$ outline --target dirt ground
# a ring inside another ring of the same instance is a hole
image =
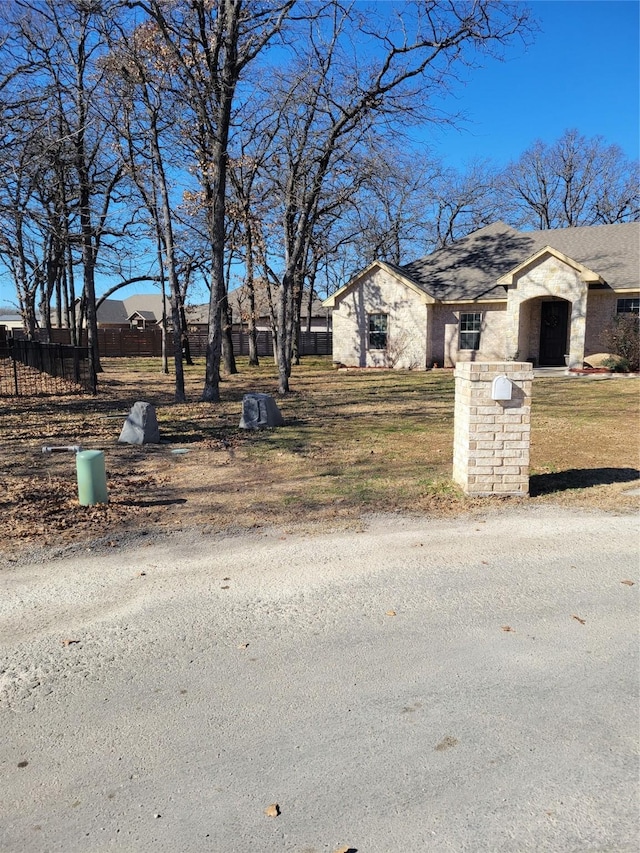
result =
[[[221,404],[198,403],[202,371],[197,368],[187,374],[188,405],[172,404],[172,379],[159,373],[157,363],[145,364],[114,359],[106,362],[96,399],[76,395],[2,401],[0,436],[4,449],[0,472],[0,551],[9,554],[44,547],[63,549],[75,543],[98,540],[109,546],[140,532],[178,531],[194,527],[210,532],[234,532],[274,525],[323,530],[357,527],[363,513],[388,512],[445,517],[517,506],[520,500],[493,501],[465,499],[449,482],[452,450],[452,385],[450,377],[337,377],[334,372],[314,368],[297,376],[293,394],[280,402],[288,428],[266,434],[238,430],[242,394],[252,390],[274,392],[273,368],[264,367],[253,377],[246,371],[225,381]],[[532,447],[532,464],[539,463],[528,503],[556,503],[622,512],[639,511],[637,449],[631,442],[623,450],[612,450],[605,439],[615,423],[615,413],[596,424],[585,416],[576,419],[573,436],[566,438],[567,419],[548,417],[540,406]],[[70,453],[42,454],[42,446],[77,445],[105,451],[109,503],[84,508],[78,504],[74,456]],[[149,399],[158,407],[162,443],[142,446],[119,444],[117,438],[129,408],[136,399]],[[634,399],[631,382],[621,382],[629,398]],[[598,414],[599,400],[588,398],[589,406]],[[600,457],[594,453],[595,440],[601,440]],[[426,419],[423,396],[430,400]]]

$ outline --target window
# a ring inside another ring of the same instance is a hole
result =
[[[639,296],[634,298],[623,298],[617,300],[617,313],[622,314],[631,313],[640,314],[640,300]]]
[[[481,320],[481,313],[461,313],[459,329],[460,329],[459,344],[460,350],[479,350],[480,346]]]
[[[387,324],[388,318],[386,314],[369,314],[369,321],[368,338],[370,349],[387,349]]]

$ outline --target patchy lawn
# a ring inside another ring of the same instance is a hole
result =
[[[3,451],[0,469],[0,548],[35,547],[101,538],[116,543],[119,536],[138,530],[172,529],[202,524],[213,531],[274,524],[340,527],[355,524],[363,513],[396,511],[437,515],[496,510],[515,499],[468,499],[451,484],[454,391],[452,371],[336,371],[328,358],[306,358],[292,376],[293,393],[278,402],[287,423],[283,429],[254,433],[238,429],[243,394],[252,390],[276,395],[277,379],[273,364],[266,360],[255,370],[240,358],[238,375],[224,378],[221,404],[198,403],[203,381],[203,361],[187,369],[188,404],[173,405],[173,377],[161,374],[159,360],[105,360],[97,398],[75,396],[1,400],[0,429]],[[629,493],[639,469],[639,379],[553,378],[535,380],[532,419],[531,498],[522,503],[550,502],[628,512],[639,508],[639,498]],[[43,445],[74,445],[105,450],[110,501],[106,506],[80,507],[77,500],[73,454],[42,455]],[[123,420],[136,399],[155,404],[163,443],[138,447],[116,443]]]

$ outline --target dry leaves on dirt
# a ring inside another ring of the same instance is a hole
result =
[[[79,506],[77,494],[77,487],[73,477],[51,476],[33,477],[26,486],[23,480],[18,479],[1,483],[0,514],[8,536],[25,542],[36,541],[46,544],[60,543],[85,538],[97,538],[121,528],[135,518],[149,513],[148,509],[139,499],[141,494],[156,494],[159,489],[158,479],[152,476],[141,477],[117,476],[108,479],[109,503],[89,506]],[[108,544],[115,548],[116,542],[112,539]]]

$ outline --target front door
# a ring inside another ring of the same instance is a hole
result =
[[[546,301],[541,303],[541,319],[539,361],[540,366],[551,366],[564,365],[565,361],[564,357],[567,352],[567,335],[569,302],[563,301]]]

